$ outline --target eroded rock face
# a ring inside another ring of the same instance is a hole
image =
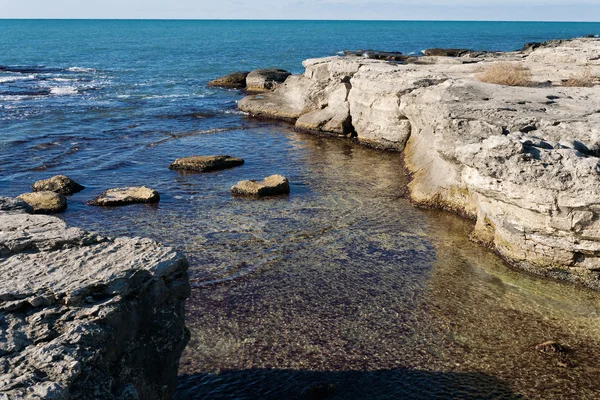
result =
[[[246,196],[256,196],[260,197],[265,196],[271,196],[287,194],[290,192],[290,188],[288,179],[281,175],[272,175],[260,181],[254,180],[247,180],[241,181],[232,187],[232,194]]]
[[[51,216],[20,214],[0,215],[0,306],[0,397],[12,399],[171,399],[175,386],[179,357],[190,336],[184,324],[184,302],[189,294],[186,260],[172,249],[147,239],[109,239],[75,228],[69,228],[59,219]]]
[[[63,175],[58,175],[47,179],[37,181],[31,185],[31,189],[35,192],[46,191],[50,191],[58,193],[64,195],[71,195],[85,189],[85,187],[77,183],[67,176]]]
[[[99,196],[94,199],[87,202],[86,204],[96,206],[121,206],[130,204],[151,203],[156,203],[160,200],[160,196],[158,192],[152,189],[143,186],[141,187],[129,187],[108,189]]]
[[[360,142],[403,151],[405,163],[412,175],[409,191],[415,203],[451,210],[476,220],[473,238],[496,250],[515,265],[534,272],[579,282],[600,290],[600,147],[600,87],[562,87],[563,80],[585,73],[600,75],[600,40],[591,38],[566,41],[556,41],[515,53],[479,55],[474,65],[470,55],[459,57],[421,57],[418,65],[398,65],[357,57],[334,57],[304,61],[304,75],[289,77],[284,84],[272,93],[248,97],[239,102],[239,108],[254,115],[293,120],[300,128],[340,133],[340,121],[344,121]],[[478,76],[487,63],[506,62],[520,63],[531,71],[533,81],[540,83],[537,87],[513,87],[479,82]]]
[[[232,157],[228,155],[218,155],[216,156],[194,156],[176,159],[169,167],[169,169],[181,171],[208,172],[232,168],[239,166],[244,164],[244,159]]]
[[[63,212],[67,207],[67,200],[63,195],[50,191],[38,191],[40,192],[25,193],[18,196],[18,198],[29,205],[34,213],[47,214]]]
[[[207,86],[212,87],[217,87],[235,89],[244,89],[246,86],[246,78],[249,72],[245,71],[243,72],[234,72],[230,74],[217,78],[207,83]]]

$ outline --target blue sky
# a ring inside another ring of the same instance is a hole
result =
[[[16,1],[3,0],[0,9],[0,18],[138,18],[181,19],[371,19],[482,20],[576,21],[600,21],[600,0],[507,0],[503,1],[469,0],[384,0],[368,2],[361,0],[167,0],[109,0],[95,1],[73,0],[38,0]]]

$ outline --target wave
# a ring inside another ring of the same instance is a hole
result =
[[[35,79],[35,75],[28,75],[24,77],[22,76],[8,76],[0,77],[0,84],[4,83],[8,83],[26,80]]]
[[[96,72],[96,70],[92,68],[79,67],[75,66],[74,67],[70,67],[66,69],[67,71],[74,72]]]
[[[69,95],[76,94],[78,93],[78,89],[76,87],[72,86],[64,86],[62,87],[51,87],[50,90],[50,94],[57,95]]]

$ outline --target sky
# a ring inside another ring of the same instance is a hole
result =
[[[353,0],[108,0],[95,1],[75,0],[32,0],[22,1],[0,0],[0,18],[109,18],[132,19],[302,19],[399,20],[493,20],[548,21],[600,21],[600,0],[420,0],[381,0],[375,1]]]

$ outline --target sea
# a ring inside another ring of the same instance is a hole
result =
[[[361,21],[0,20],[0,196],[15,196],[28,191],[34,181],[65,173],[87,188],[69,198],[67,212],[57,215],[68,223],[104,234],[149,237],[177,249],[187,255],[192,292],[185,312],[192,338],[181,359],[176,399],[600,399],[600,294],[516,271],[491,252],[467,240],[473,223],[451,214],[414,207],[406,197],[407,177],[401,154],[370,149],[345,140],[295,132],[290,125],[253,119],[236,109],[243,92],[205,87],[209,80],[230,72],[275,67],[301,74],[303,59],[336,55],[345,50],[374,49],[417,55],[427,48],[446,47],[501,51],[519,50],[524,43],[600,34],[600,23]],[[160,204],[106,208],[89,206],[84,203],[110,187],[146,185],[161,193]],[[275,173],[289,177],[291,195],[260,200],[231,197],[230,187],[241,179],[259,179]],[[176,157],[218,154],[242,157],[247,162],[240,168],[204,174],[183,174],[167,169]],[[566,354],[543,354],[535,346],[551,339],[570,349]]]

